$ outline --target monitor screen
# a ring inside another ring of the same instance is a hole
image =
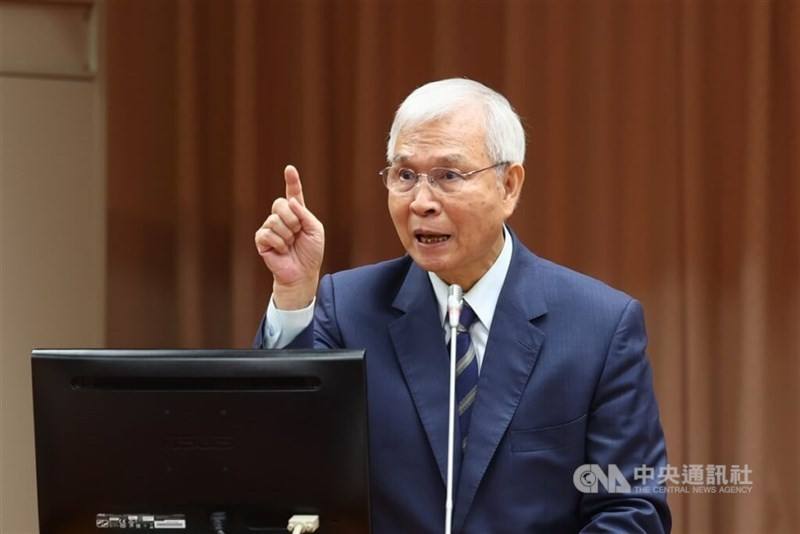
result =
[[[41,533],[129,533],[136,530],[194,533],[211,532],[211,514],[224,513],[226,534],[286,532],[288,518],[296,513],[320,515],[320,534],[369,533],[366,389],[363,351],[164,350],[34,350],[32,360],[39,518]]]

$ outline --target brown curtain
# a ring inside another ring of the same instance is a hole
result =
[[[308,204],[327,226],[326,272],[400,255],[376,171],[383,166],[386,134],[395,108],[411,89],[429,80],[460,75],[480,80],[506,94],[524,119],[529,137],[526,192],[511,224],[525,242],[539,254],[602,279],[638,297],[646,307],[652,358],[671,464],[749,464],[754,485],[751,495],[672,495],[675,532],[794,532],[800,522],[800,431],[798,427],[800,360],[800,1],[466,1],[462,0],[216,1],[109,0],[108,6],[108,344],[119,347],[247,347],[263,310],[272,280],[254,250],[253,234],[283,190],[282,169],[287,162],[299,167]]]

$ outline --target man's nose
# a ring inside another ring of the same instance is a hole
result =
[[[418,216],[429,216],[438,213],[441,209],[441,205],[433,190],[433,187],[426,176],[421,178],[412,191],[413,198],[410,205],[410,209]]]

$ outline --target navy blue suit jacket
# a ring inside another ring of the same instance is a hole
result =
[[[638,301],[595,280],[533,255],[514,237],[510,268],[499,298],[483,361],[471,423],[469,444],[463,458],[457,450],[456,465],[460,465],[454,499],[454,532],[467,534],[591,532],[669,532],[670,518],[665,495],[651,479],[646,484],[652,492],[622,494],[578,492],[573,482],[573,471],[583,464],[616,465],[634,486],[634,467],[646,465],[657,469],[666,463],[665,445],[652,385],[651,369],[645,355],[646,339],[642,311]],[[313,322],[290,347],[366,348],[372,523],[375,534],[438,534],[443,532],[446,470],[448,411],[448,353],[434,293],[427,274],[407,256],[322,277]],[[255,347],[262,347],[263,322],[255,339]]]

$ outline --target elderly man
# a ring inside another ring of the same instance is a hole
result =
[[[273,294],[255,341],[255,347],[366,348],[372,517],[374,533],[440,533],[444,525],[449,393],[446,308],[448,284],[460,284],[466,295],[458,346],[454,532],[480,534],[514,532],[666,532],[671,526],[663,487],[651,478],[636,480],[635,467],[659,468],[665,464],[665,446],[652,385],[641,306],[630,296],[532,254],[505,224],[517,205],[524,180],[525,137],[520,120],[504,97],[480,83],[461,78],[432,82],[413,91],[397,110],[387,146],[388,166],[380,174],[388,190],[388,209],[407,256],[319,278],[324,246],[324,225],[305,207],[299,174],[292,165],[285,169],[286,197],[275,200],[269,217],[255,235],[257,249],[274,278]]]

